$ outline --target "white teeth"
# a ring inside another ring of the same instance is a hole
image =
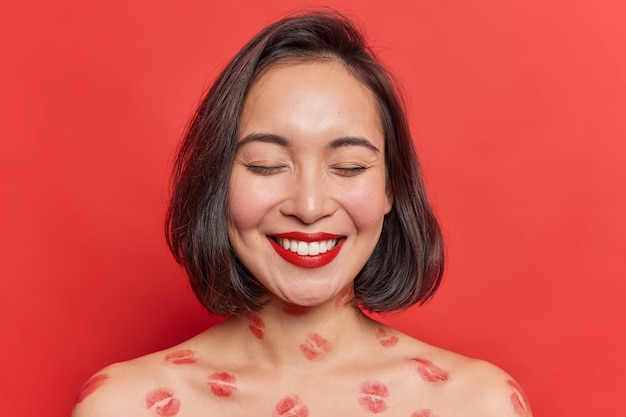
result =
[[[278,238],[277,243],[285,249],[303,256],[314,256],[321,253],[325,253],[335,247],[337,243],[337,239],[332,239],[321,241],[308,242],[293,240],[295,239]]]
[[[309,255],[314,256],[319,254],[320,252],[319,243],[317,242],[312,242],[309,244],[308,253]]]
[[[304,242],[299,242],[297,248],[297,253],[300,255],[308,255],[308,245]]]

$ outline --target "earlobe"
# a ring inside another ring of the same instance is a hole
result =
[[[393,209],[394,197],[393,192],[390,186],[386,186],[386,196],[385,209],[384,213],[387,214],[391,211],[392,207]]]

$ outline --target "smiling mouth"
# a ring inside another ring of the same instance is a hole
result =
[[[281,237],[271,237],[275,242],[284,249],[302,256],[314,256],[325,253],[335,248],[339,241],[338,238],[309,242]]]
[[[315,233],[289,232],[286,233],[268,236],[274,250],[286,261],[297,266],[305,268],[317,268],[328,264],[337,256],[343,245],[346,240],[345,236],[336,235],[322,232]]]

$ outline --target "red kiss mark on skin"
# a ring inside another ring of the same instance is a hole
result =
[[[308,313],[311,309],[311,307],[305,306],[300,306],[292,304],[285,303],[283,306],[283,310],[286,314],[294,316],[297,316],[302,315]]]
[[[412,417],[436,417],[436,415],[432,413],[433,412],[429,409],[424,409],[413,413],[411,416]]]
[[[373,413],[379,413],[385,411],[387,408],[386,399],[389,394],[387,387],[382,383],[378,381],[366,381],[360,387],[360,391],[362,395],[359,399],[359,404],[367,410]]]
[[[173,393],[170,389],[160,388],[146,394],[145,403],[146,408],[152,410],[158,417],[171,417],[176,415],[180,409],[180,401],[173,396]]]
[[[274,412],[272,417],[309,417],[309,412],[308,408],[297,395],[291,395],[282,399],[276,404]]]
[[[353,288],[350,286],[348,286],[344,289],[343,289],[335,301],[335,308],[338,310],[342,309],[349,305],[349,304],[353,297]]]
[[[428,382],[437,383],[444,383],[448,381],[449,377],[448,373],[431,362],[427,360],[419,358],[414,358],[410,359],[417,365],[417,371],[421,378]]]
[[[215,373],[209,376],[208,384],[215,395],[222,397],[226,397],[231,396],[233,392],[237,390],[236,383],[236,378],[232,375],[226,372],[221,372]]]
[[[189,364],[197,362],[196,352],[191,349],[184,349],[170,353],[165,356],[165,361],[175,364]]]
[[[265,328],[265,324],[260,315],[254,312],[246,312],[246,318],[248,322],[248,327],[252,334],[259,339],[263,339],[264,335],[263,329]]]
[[[376,336],[378,339],[380,344],[384,347],[389,348],[395,346],[398,342],[399,340],[397,336],[393,335],[389,335],[383,328],[379,328],[378,332],[377,332]]]
[[[299,345],[300,349],[307,359],[315,361],[318,360],[322,360],[331,349],[332,347],[330,343],[320,335],[316,333],[309,333],[306,337],[305,342]]]
[[[507,383],[513,390],[513,392],[510,397],[511,402],[514,410],[517,416],[522,417],[530,417],[531,415],[529,410],[528,403],[527,399],[521,387],[517,382],[512,380],[508,380]]]
[[[81,389],[78,396],[76,400],[76,404],[80,403],[86,398],[90,395],[96,390],[104,384],[109,377],[107,374],[101,374],[93,377],[86,382]]]

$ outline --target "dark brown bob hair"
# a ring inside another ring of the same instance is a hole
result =
[[[404,309],[416,303],[422,303],[432,297],[439,285],[443,272],[443,245],[440,229],[428,202],[403,106],[392,78],[379,62],[351,21],[335,11],[321,11],[291,16],[267,26],[251,39],[228,64],[205,96],[190,123],[178,150],[172,180],[172,195],[166,219],[166,235],[169,247],[176,260],[185,267],[196,296],[211,313],[222,316],[248,310],[257,311],[262,307],[266,290],[247,270],[234,253],[228,238],[228,199],[230,174],[235,155],[242,109],[246,96],[252,85],[263,71],[279,62],[301,62],[331,60],[339,61],[359,80],[371,90],[376,98],[384,131],[386,172],[394,198],[393,208],[385,217],[380,238],[370,258],[354,281],[354,303],[373,312],[388,312]]]

